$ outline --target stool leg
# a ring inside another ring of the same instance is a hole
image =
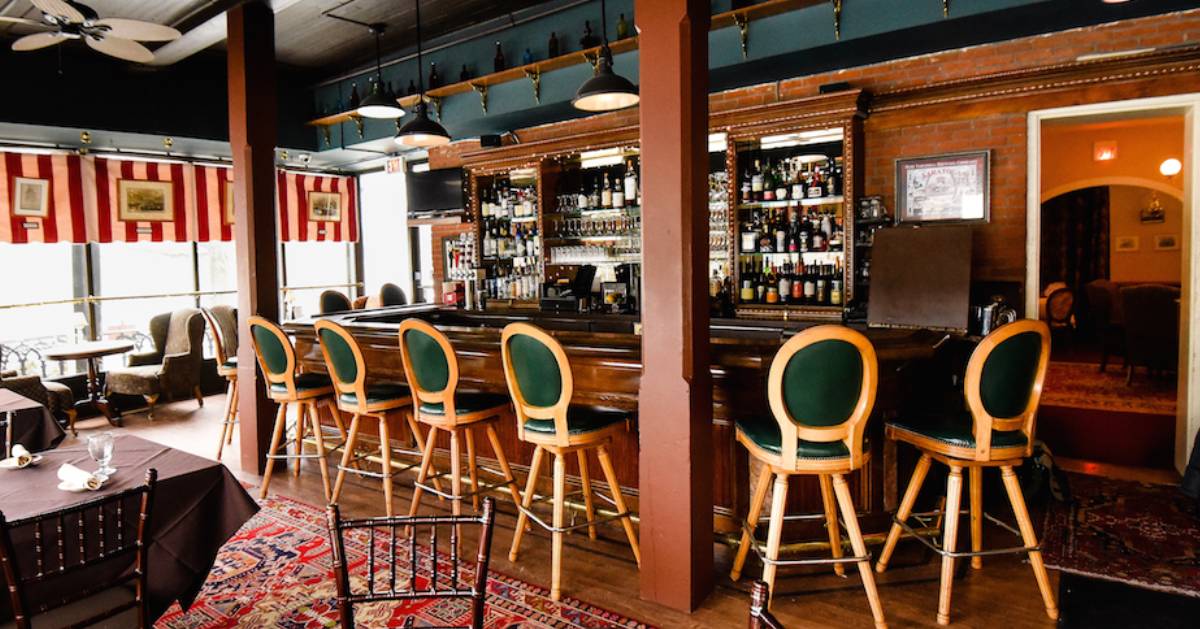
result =
[[[784,474],[777,474],[774,483],[767,542],[766,559],[773,561],[779,557],[788,489],[788,476]],[[768,608],[770,607],[773,597],[777,566],[772,563],[764,563],[763,581],[767,583],[769,589]]]
[[[339,432],[340,438],[344,441],[347,437],[347,432],[340,412],[333,398],[326,398],[325,403],[329,409],[334,422]]]
[[[295,445],[297,458],[295,460],[295,464],[293,472],[294,477],[299,478],[303,461],[300,457],[304,452],[303,440],[306,433],[306,412],[305,410],[306,402],[300,402],[297,406],[296,410],[295,433]]]
[[[450,431],[451,495],[455,496],[451,503],[452,512],[455,517],[461,515],[462,507],[461,449],[463,437],[461,429],[453,428]],[[454,525],[458,533],[457,539],[461,540],[461,529],[460,525]]]
[[[843,519],[855,555],[865,558],[857,563],[877,629],[886,629],[887,626],[867,551],[858,522],[852,497],[843,474],[834,474],[832,478],[834,492],[841,509]],[[822,476],[823,481],[828,482],[826,476]]]
[[[955,552],[957,539],[958,525],[960,518],[962,486],[962,467],[951,465],[948,479],[944,526],[945,526],[943,548],[947,552]],[[954,574],[954,558],[949,556],[943,556],[942,561],[939,602],[937,618],[938,624],[945,625],[949,624],[950,618],[950,604]]]
[[[982,550],[983,525],[982,480],[983,467],[973,466],[969,468],[968,480],[969,484],[970,510],[971,542],[971,552],[978,552]],[[982,569],[982,556],[973,556],[970,565],[972,569]]]
[[[417,483],[424,484],[429,476],[432,466],[434,445],[437,431],[436,427],[431,427],[423,451],[421,467],[418,474]],[[409,516],[415,516],[419,510],[420,502],[424,492],[424,488],[420,485],[415,485],[412,501],[410,505]]]
[[[830,475],[820,474],[819,478],[826,521],[827,531],[831,547],[832,557],[838,559],[843,558],[843,550],[840,535],[840,530],[837,513],[837,503]],[[839,576],[845,576],[845,565],[837,562],[834,566],[834,572]]]
[[[228,432],[232,410],[234,407],[234,381],[230,381],[228,386],[219,440],[219,445],[216,460],[221,462],[223,453],[223,449],[226,442],[226,435]]]
[[[1019,482],[1011,466],[1003,466],[1000,471],[1021,532],[1023,541],[1026,546],[1036,546],[1038,541],[1020,489]],[[1029,557],[1043,600],[1048,617],[1057,621],[1059,615],[1040,550],[1029,551]]]
[[[739,580],[746,560],[754,540],[752,532],[757,526],[771,481],[771,470],[769,465],[762,464],[749,509],[747,520],[749,531],[744,530],[736,554],[730,576],[733,581]]]
[[[565,494],[565,455],[560,452],[554,454],[553,470],[554,488],[553,515],[553,526],[557,529],[564,526]],[[556,530],[552,534],[552,574],[551,599],[558,602],[561,598],[561,569],[564,533]]]
[[[613,500],[618,512],[624,513],[628,512],[613,465],[606,446],[602,445],[597,448],[597,454],[600,463],[613,495]],[[631,515],[620,518],[636,561],[640,569],[640,550],[637,535],[634,529]]]
[[[286,414],[287,402],[279,404],[270,447],[268,451],[267,456],[263,482],[260,492],[260,499],[266,498],[275,460],[272,456],[276,453],[280,446],[283,436],[284,429],[286,421]]]
[[[490,443],[499,465],[506,481],[508,489],[515,505],[521,504],[521,497],[516,485],[516,480],[502,447],[498,436],[493,425],[489,423],[486,427],[486,432]]]
[[[344,444],[343,454],[342,459],[333,489],[331,497],[331,502],[336,504],[339,500],[345,477],[345,468],[349,467],[351,460],[354,455],[354,447],[356,443],[359,428],[360,416],[356,413],[352,419],[348,435]]]
[[[532,504],[542,463],[544,449],[536,445],[528,474],[524,496],[521,505],[528,510]],[[509,557],[510,562],[516,562],[521,541],[526,529],[528,517],[524,511],[520,511],[514,531]]]
[[[929,455],[923,454],[917,463],[896,515],[897,521],[906,521],[911,514],[915,502],[931,465],[932,460]],[[888,535],[876,566],[876,571],[880,573],[884,572],[902,532],[901,526],[897,523],[893,523]]]
[[[593,497],[586,449],[582,449],[577,452],[583,496],[585,504],[585,510],[586,516],[589,522],[595,519]],[[588,528],[589,539],[593,541],[597,539],[596,525],[593,523],[589,523]]]
[[[386,415],[379,418],[379,428],[380,450],[382,462],[382,481],[385,499],[385,506],[386,514],[389,518],[394,514],[393,503],[392,469],[391,462],[391,447],[389,429]]]
[[[327,501],[331,498],[331,486],[326,456],[326,452],[323,435],[319,419],[318,409],[314,403],[309,402],[302,407],[308,411],[307,415],[311,423],[311,427],[316,443],[316,453],[318,456],[317,460],[322,479],[324,494]]]
[[[232,402],[230,412],[230,424],[227,430],[227,445],[231,445],[233,440],[234,432],[234,425],[237,421],[239,415],[238,406],[240,400],[239,395],[240,388],[237,379],[231,380]]]
[[[474,439],[474,435],[471,428],[465,428],[464,432],[467,449],[467,466],[472,492],[472,505],[474,510],[478,512],[480,508],[480,504],[478,476],[478,471],[476,461],[476,453]]]
[[[408,421],[415,440],[419,449],[424,453],[428,444],[420,428],[420,424],[411,412],[408,415]],[[438,492],[442,492],[443,490],[439,479],[435,477],[432,481],[433,486]],[[431,425],[429,437],[430,440],[434,439],[436,428]],[[433,459],[432,454],[429,457],[431,467],[429,468],[433,471],[432,463]],[[437,496],[439,501],[445,500],[441,496]]]

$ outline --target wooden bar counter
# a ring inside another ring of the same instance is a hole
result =
[[[372,379],[404,383],[397,329],[403,319],[414,316],[430,322],[448,335],[460,359],[460,390],[507,393],[500,357],[499,334],[508,322],[527,321],[547,329],[565,346],[575,379],[574,403],[636,412],[641,371],[639,326],[636,315],[561,315],[522,310],[480,312],[416,305],[324,315],[349,329],[361,345]],[[718,532],[740,531],[736,517],[745,513],[750,489],[747,456],[735,439],[734,419],[768,413],[765,386],[771,359],[785,339],[814,322],[714,319],[711,324],[714,413],[714,522]],[[924,370],[907,367],[913,363],[932,360],[943,335],[921,331],[866,329],[880,358],[881,387],[874,420],[868,431],[873,457],[863,473],[850,480],[859,509],[868,514],[864,527],[882,532],[886,522],[884,477],[895,478],[893,455],[884,456],[880,415],[903,402],[897,392],[905,389],[898,374]],[[636,503],[638,478],[638,423],[673,419],[636,416],[630,432],[613,444],[612,455],[622,487]],[[327,371],[310,322],[301,320],[284,326],[295,336],[298,355],[305,371]],[[794,508],[815,512],[823,508],[816,480],[797,478],[788,500]],[[533,450],[516,439],[515,424],[501,422],[499,430],[503,445],[514,468],[526,468]],[[572,482],[579,483],[575,469],[569,469]],[[394,429],[402,430],[401,418],[396,417]]]

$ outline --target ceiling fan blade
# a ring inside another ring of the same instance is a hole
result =
[[[85,37],[84,39],[89,47],[102,53],[125,60],[140,63],[148,63],[154,59],[153,53],[140,43],[126,39],[108,36],[100,39],[95,39],[91,37]]]
[[[99,26],[105,26],[109,28],[108,36],[139,41],[171,41],[181,37],[181,33],[176,29],[166,26],[144,21],[119,18],[103,18],[94,23]]]
[[[31,34],[20,38],[13,42],[12,47],[13,51],[31,51],[59,44],[65,40],[57,31]]]
[[[0,23],[8,23],[42,27],[47,27],[48,25],[44,22],[23,18],[0,16]]]
[[[63,18],[72,23],[83,23],[86,19],[83,13],[73,6],[63,0],[29,0],[32,4],[44,13]]]

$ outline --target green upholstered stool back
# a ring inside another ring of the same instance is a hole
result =
[[[984,362],[979,383],[979,395],[984,408],[988,414],[996,418],[1007,419],[1019,416],[1026,410],[1037,378],[1043,338],[1037,333],[1031,331],[1017,334],[1004,340],[993,349]]]
[[[250,326],[252,334],[262,360],[263,365],[270,375],[282,375],[287,371],[289,349],[271,329],[262,324],[252,322]]]
[[[792,420],[799,425],[814,426],[836,426],[850,418],[860,398],[863,375],[862,357],[855,346],[845,341],[832,339],[818,341],[799,350],[792,355],[786,366],[781,383],[784,402]]]
[[[359,376],[359,366],[354,351],[346,340],[335,331],[327,328],[319,328],[320,342],[325,350],[335,380],[343,386],[355,383]]]
[[[411,363],[416,386],[421,390],[434,393],[440,392],[446,389],[449,383],[450,366],[444,351],[437,339],[422,330],[414,329],[409,329],[402,332],[404,348]]]
[[[523,334],[515,334],[508,340],[508,348],[515,377],[526,405],[537,407],[550,407],[558,403],[562,396],[563,390],[562,376],[557,359],[553,351],[539,339]]]

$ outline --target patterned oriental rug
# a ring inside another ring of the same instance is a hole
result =
[[[1173,375],[1162,379],[1150,379],[1142,368],[1138,370],[1131,385],[1125,385],[1125,372],[1118,361],[1116,365],[1110,364],[1105,372],[1101,373],[1097,364],[1050,361],[1040,404],[1045,405],[1174,416],[1176,412],[1176,381]]]
[[[1047,565],[1065,572],[1193,597],[1200,597],[1200,517],[1186,510],[1189,501],[1173,486],[1153,485],[1075,474],[1070,474],[1069,484],[1074,500],[1070,505],[1054,501],[1047,510],[1042,545]]]
[[[157,629],[210,629],[236,627],[303,629],[337,627],[335,592],[325,514],[317,507],[282,497],[274,497],[260,502],[262,509],[223,548],[201,593],[189,611],[183,612],[177,604],[155,623]],[[649,626],[565,596],[561,602],[551,601],[548,590],[491,570],[485,612],[486,629],[567,628],[644,628]],[[461,625],[469,621],[469,601],[442,601],[375,604],[355,606],[356,622],[359,628],[402,627],[411,615],[417,627],[432,625]],[[346,547],[349,563],[365,562],[367,537],[349,538]],[[386,556],[386,536],[376,536],[377,556]],[[474,581],[473,569],[466,569],[460,576],[466,584]],[[428,556],[417,559],[423,570],[428,570]]]

